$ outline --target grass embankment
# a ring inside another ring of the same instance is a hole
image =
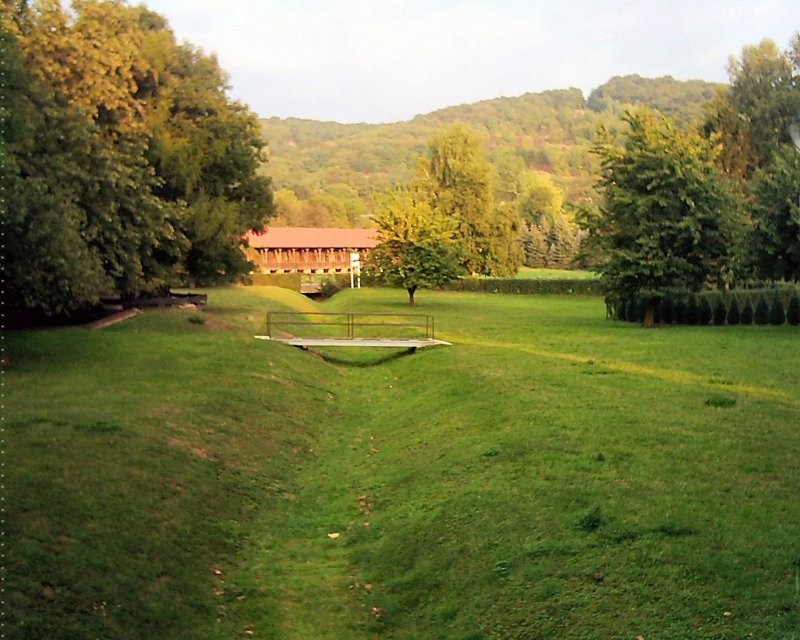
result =
[[[437,335],[457,345],[358,368],[329,364],[283,345],[253,341],[254,328],[263,329],[263,309],[312,304],[287,292],[257,288],[213,292],[205,324],[193,324],[179,311],[151,313],[98,333],[74,328],[9,335],[13,367],[6,375],[9,509],[8,608],[19,624],[9,637],[310,638],[625,638],[784,638],[800,631],[800,401],[797,396],[799,332],[791,327],[667,327],[649,331],[605,320],[598,299],[422,293],[417,311],[436,315]],[[399,291],[344,291],[322,306],[326,310],[405,311],[405,294]],[[378,361],[375,353],[336,354],[360,365]]]

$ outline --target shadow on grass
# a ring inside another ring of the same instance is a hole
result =
[[[365,353],[353,354],[352,358],[343,357],[309,348],[303,349],[310,354],[332,364],[339,366],[362,368],[372,367],[377,366],[403,358],[412,355],[417,352],[417,348],[412,347],[398,351],[394,351],[387,355],[382,355],[365,357]]]

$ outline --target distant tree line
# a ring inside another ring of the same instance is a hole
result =
[[[240,247],[248,228],[260,228],[273,209],[270,180],[258,172],[266,158],[256,115],[227,96],[226,76],[215,59],[189,44],[178,44],[165,19],[142,6],[130,7],[124,1],[75,0],[69,12],[56,0],[22,0],[3,3],[0,55],[3,83],[0,99],[3,146],[3,223],[6,236],[4,271],[6,302],[52,313],[72,310],[96,303],[104,296],[132,297],[162,291],[175,284],[233,278],[249,268]]]

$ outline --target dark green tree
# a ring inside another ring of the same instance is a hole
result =
[[[684,320],[685,324],[692,325],[698,324],[699,316],[699,309],[697,301],[697,296],[693,295],[690,295],[686,303]]]
[[[786,320],[786,316],[781,296],[777,291],[774,296],[772,304],[770,308],[769,319],[770,324],[777,326],[783,325]]]
[[[756,325],[765,325],[769,323],[770,312],[770,308],[765,295],[761,293],[755,306],[753,318]]]
[[[716,298],[713,309],[713,324],[719,326],[724,324],[726,319],[727,314],[727,310],[723,298],[720,296]]]
[[[188,44],[176,45],[170,31],[146,10],[139,19],[150,28],[150,35],[160,47],[150,55],[160,60],[163,68],[157,79],[147,84],[148,119],[153,136],[148,158],[157,171],[161,184],[157,191],[158,196],[179,210],[178,227],[189,243],[184,268],[190,278],[202,282],[233,279],[248,271],[250,266],[242,250],[246,232],[250,229],[260,230],[274,211],[270,180],[259,172],[267,157],[256,116],[244,105],[227,97],[227,77],[214,56],[208,56]]]
[[[79,108],[66,104],[60,104],[52,87],[26,74],[16,40],[9,31],[2,29],[0,33],[0,71],[3,75],[3,85],[0,94],[0,128],[3,142],[2,181],[4,200],[1,214],[6,240],[3,266],[4,298],[9,305],[41,309],[49,313],[68,311],[98,302],[101,296],[112,289],[113,280],[104,269],[102,252],[91,240],[87,213],[80,203],[88,168],[86,160],[93,153],[92,128]]]
[[[793,292],[789,301],[786,312],[786,319],[787,323],[793,326],[800,324],[800,299],[795,291]]]
[[[607,260],[598,267],[609,291],[620,296],[641,295],[649,300],[645,326],[652,326],[655,305],[668,290],[679,288],[698,290],[708,281],[717,279],[725,265],[731,240],[737,229],[737,202],[722,173],[714,164],[714,149],[697,134],[677,131],[670,121],[651,112],[639,111],[625,116],[629,129],[624,145],[620,147],[607,135],[601,137],[596,149],[602,160],[602,174],[599,185],[603,200],[600,215],[590,218],[590,241],[605,255]]]
[[[673,299],[669,296],[665,296],[661,298],[659,303],[660,309],[660,321],[665,324],[669,324],[673,322]]]
[[[738,301],[736,295],[733,295],[728,309],[726,320],[728,325],[736,325],[740,324],[741,320],[741,313]]]
[[[713,315],[711,306],[709,302],[708,296],[702,295],[698,307],[698,324],[705,326],[711,322]]]
[[[675,324],[685,324],[686,308],[686,302],[684,298],[680,297],[676,297],[673,299],[672,310],[672,322]]]
[[[544,230],[538,225],[532,224],[523,236],[523,246],[525,254],[525,265],[529,267],[538,268],[543,268],[547,266],[547,236]]]
[[[752,216],[752,224],[748,239],[748,265],[757,278],[771,280],[800,281],[800,153],[793,145],[785,144],[775,151],[771,164],[756,173],[755,200]]]
[[[754,312],[752,304],[749,295],[743,299],[740,321],[741,325],[749,325],[753,324],[754,320]]]

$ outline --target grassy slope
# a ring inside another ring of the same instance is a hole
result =
[[[260,296],[281,295],[285,305],[311,304],[284,292],[255,289],[215,292],[207,324],[191,326],[180,312],[152,314],[95,334],[76,329],[10,335],[13,369],[7,373],[9,496],[13,510],[9,572],[22,585],[8,600],[28,621],[29,637],[153,637],[178,637],[357,638],[377,635],[399,638],[697,638],[789,637],[800,628],[800,596],[795,585],[800,564],[800,403],[796,396],[799,351],[796,328],[666,327],[651,331],[603,320],[602,303],[595,299],[420,293],[418,311],[436,314],[439,335],[457,345],[362,367],[333,366],[286,347],[251,340],[261,309],[279,305]],[[403,291],[344,291],[322,306],[332,310],[406,310]],[[345,356],[361,365],[376,361],[370,352]],[[729,409],[705,404],[721,396],[737,400]]]

